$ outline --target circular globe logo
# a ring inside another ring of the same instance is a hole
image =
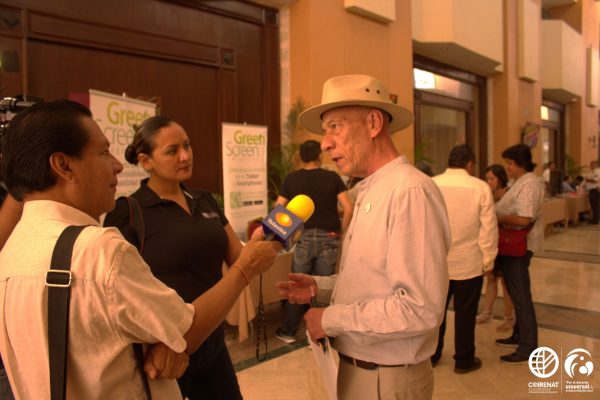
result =
[[[559,366],[559,361],[557,353],[553,349],[546,347],[539,347],[530,354],[529,359],[529,367],[531,372],[538,378],[547,378],[555,374]]]

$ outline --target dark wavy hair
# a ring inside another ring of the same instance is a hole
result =
[[[19,113],[11,120],[3,142],[2,157],[2,170],[6,171],[5,183],[11,195],[17,200],[22,201],[24,195],[35,192],[42,192],[56,185],[57,179],[50,165],[49,159],[52,154],[59,152],[72,157],[81,158],[83,150],[90,140],[89,135],[82,125],[83,118],[91,118],[91,111],[81,104],[67,100],[58,100],[52,102],[38,103]]]
[[[534,171],[536,164],[532,162],[532,154],[530,149],[527,145],[523,144],[516,144],[505,149],[501,154],[503,159],[509,159],[513,161],[520,167],[524,168],[528,172]]]
[[[503,166],[499,164],[492,164],[486,168],[485,173],[490,172],[498,179],[500,184],[500,188],[506,188],[508,184],[508,177],[506,172]]]
[[[134,126],[135,132],[132,143],[128,145],[125,151],[125,158],[130,164],[137,165],[138,163],[138,155],[141,153],[151,155],[155,147],[154,136],[163,128],[168,126],[174,122],[174,121],[166,117],[160,116],[154,116],[145,120],[138,126]]]

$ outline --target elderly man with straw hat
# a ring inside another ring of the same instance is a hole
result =
[[[308,109],[300,115],[300,122],[310,130],[324,134],[320,147],[328,152],[342,174],[362,177],[353,217],[344,239],[339,275],[331,277],[316,277],[300,274],[289,274],[289,281],[277,283],[281,293],[291,302],[306,303],[316,293],[320,296],[333,288],[330,305],[325,308],[312,308],[305,316],[308,330],[313,341],[326,336],[335,338],[333,346],[340,355],[337,390],[339,399],[428,399],[432,397],[434,383],[430,357],[435,351],[439,326],[442,320],[448,286],[446,257],[451,241],[446,209],[442,195],[431,179],[408,163],[406,158],[399,155],[392,141],[391,134],[408,126],[413,120],[412,113],[389,101],[389,92],[380,80],[365,75],[345,75],[329,79],[323,86],[322,104]]]

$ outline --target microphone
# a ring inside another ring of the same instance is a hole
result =
[[[297,240],[301,237],[304,227],[304,223],[310,218],[314,211],[314,203],[308,196],[301,194],[291,199],[285,208],[278,204],[267,216],[262,222],[263,229],[265,234],[265,240],[276,240],[282,243],[283,247],[287,250],[291,249]]]

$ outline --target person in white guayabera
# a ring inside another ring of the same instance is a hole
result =
[[[327,336],[335,338],[333,346],[339,353],[338,396],[339,400],[358,399],[431,399],[434,381],[430,358],[435,349],[438,330],[443,317],[448,285],[447,254],[451,241],[447,215],[442,195],[431,179],[411,165],[404,156],[399,156],[392,140],[391,133],[407,127],[413,120],[411,112],[389,101],[389,92],[380,80],[364,75],[345,75],[329,79],[323,86],[322,103],[303,112],[299,121],[310,130],[324,134],[320,147],[327,152],[342,174],[366,178],[357,184],[359,191],[351,222],[344,238],[339,275],[331,277],[317,277],[301,274],[289,274],[289,281],[277,283],[281,294],[291,302],[308,303],[312,294],[322,295],[332,288],[331,304],[325,308],[311,308],[304,316],[312,340]]]
[[[10,171],[6,178],[6,185],[13,198],[24,203],[22,216],[0,253],[0,351],[16,399],[50,399],[49,348],[55,343],[48,343],[47,295],[46,276],[57,239],[66,227],[74,225],[87,226],[75,240],[72,257],[66,364],[66,399],[135,399],[146,398],[142,377],[134,356],[132,343],[149,343],[143,368],[151,379],[149,383],[152,399],[182,399],[176,380],[188,366],[188,358],[221,322],[252,277],[268,269],[282,245],[255,239],[246,245],[230,270],[217,284],[188,305],[176,293],[154,277],[134,246],[127,242],[116,228],[99,227],[100,215],[114,208],[117,177],[123,166],[109,151],[109,143],[85,106],[65,100],[46,103],[39,103],[20,113],[13,119],[5,136],[2,152],[3,170]]]
[[[483,273],[492,270],[498,247],[498,231],[492,192],[488,184],[482,180],[472,176],[475,170],[475,153],[465,144],[454,147],[449,154],[448,167],[444,173],[433,178],[443,194],[447,208],[452,237],[452,244],[448,254],[449,288],[446,307],[454,297],[455,327],[455,352],[454,356],[456,373],[466,373],[481,368],[481,359],[475,356],[475,327],[477,310],[483,282]],[[436,364],[442,355],[446,322],[445,317],[440,329],[436,352],[432,357],[432,364]]]
[[[590,166],[591,174],[585,179],[587,188],[589,192],[589,198],[590,206],[592,213],[592,217],[588,224],[595,225],[600,224],[600,167],[598,167],[598,162],[594,160],[595,161],[591,161]]]

